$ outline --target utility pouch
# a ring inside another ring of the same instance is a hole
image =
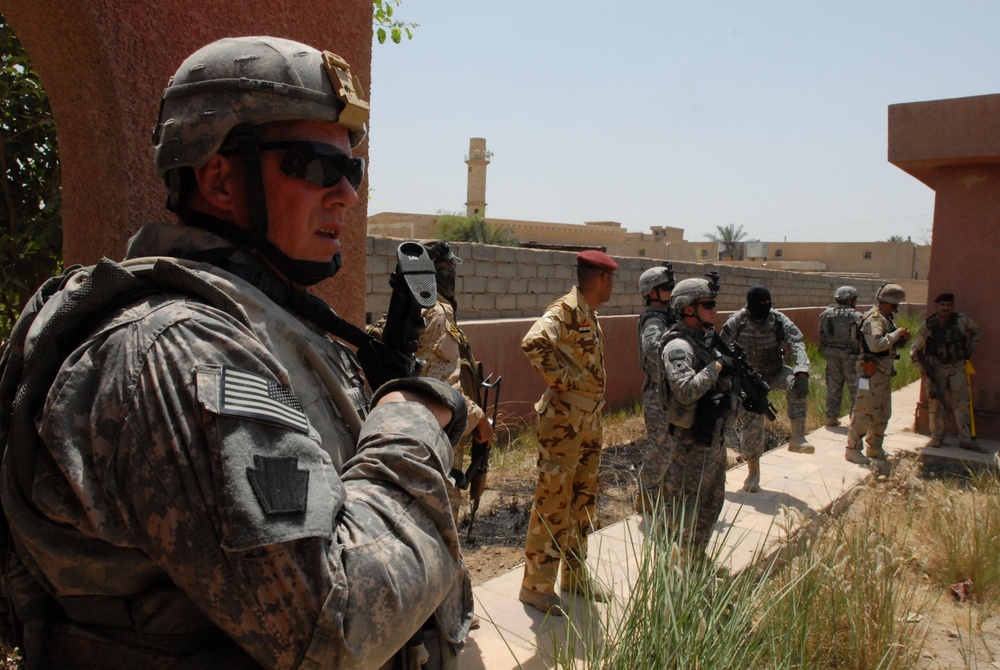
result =
[[[862,358],[862,368],[863,376],[869,378],[873,376],[877,371],[879,366],[876,360],[866,358]]]

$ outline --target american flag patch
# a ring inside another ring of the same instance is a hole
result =
[[[220,405],[220,412],[225,415],[239,416],[281,425],[303,433],[308,433],[309,425],[301,405],[291,391],[277,382],[260,375],[228,366],[223,366]]]

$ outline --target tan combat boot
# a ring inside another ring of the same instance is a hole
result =
[[[926,447],[931,448],[939,448],[943,446],[943,437],[939,435],[937,436],[932,436],[928,443],[927,443]]]
[[[863,454],[860,448],[851,448],[849,447],[845,449],[845,460],[849,461],[849,462],[861,465],[866,465],[870,464],[870,460]]]
[[[748,475],[743,484],[743,490],[750,492],[756,492],[760,490],[760,467],[758,458],[751,458],[747,460],[748,471]]]
[[[560,588],[563,593],[574,593],[599,603],[604,603],[609,602],[611,598],[611,594],[609,590],[588,576],[581,576],[574,572],[563,571]]]
[[[799,418],[797,419],[791,419],[791,434],[788,447],[788,450],[796,453],[811,454],[815,452],[815,447],[807,442],[804,435],[804,430],[805,418]]]
[[[635,509],[638,514],[653,514],[656,506],[654,495],[640,484],[640,486],[635,499]]]
[[[554,616],[563,616],[563,611],[561,608],[561,600],[560,596],[554,593],[543,593],[531,590],[522,585],[519,595],[519,600],[523,603],[528,605],[546,614]]]
[[[833,416],[828,416],[826,419],[826,426],[831,427],[839,426],[840,422],[839,417]]]

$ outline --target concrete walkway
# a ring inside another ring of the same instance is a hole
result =
[[[726,502],[712,540],[732,571],[744,569],[762,547],[767,555],[781,546],[784,535],[805,525],[813,515],[830,510],[838,500],[872,474],[870,468],[849,463],[843,457],[848,428],[844,425],[816,430],[807,437],[817,450],[812,456],[793,453],[784,448],[767,452],[761,459],[761,491],[750,494],[740,489],[746,476],[745,463],[727,473]],[[482,619],[481,629],[473,631],[461,656],[461,670],[549,669],[552,646],[565,640],[565,618],[547,617],[517,599],[524,568],[519,567],[474,589],[476,611]],[[636,515],[596,532],[590,537],[588,565],[599,581],[615,590],[615,603],[623,603],[636,577],[644,530],[644,518]],[[883,448],[891,454],[901,451],[920,452],[929,439],[911,431],[920,391],[919,381],[892,394],[893,411]],[[937,459],[952,458],[983,466],[995,462],[996,454],[982,455],[948,446],[931,450]],[[598,619],[609,615],[604,605],[593,605],[575,596],[564,596],[563,604],[575,613],[574,622],[587,618],[584,613],[596,610]],[[997,443],[980,442],[995,452]]]

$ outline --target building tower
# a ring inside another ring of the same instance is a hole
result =
[[[470,138],[469,153],[465,156],[465,161],[468,166],[467,200],[466,204],[468,217],[476,216],[485,220],[486,210],[486,170],[494,153],[486,150],[486,140],[482,138]]]

